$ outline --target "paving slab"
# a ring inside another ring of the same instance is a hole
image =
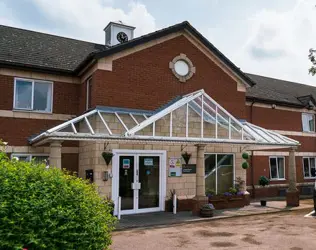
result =
[[[255,215],[264,214],[276,213],[299,210],[306,210],[306,212],[311,212],[313,209],[313,200],[302,200],[299,207],[286,207],[286,201],[268,201],[267,206],[263,207],[260,204],[260,202],[254,202],[249,205],[242,208],[219,210],[214,210],[214,217],[208,218],[202,218],[197,216],[193,216],[191,212],[180,212],[176,214],[171,213],[167,212],[161,212],[140,214],[130,215],[123,215],[120,221],[117,226],[116,230],[123,230],[135,228],[141,228],[158,227],[179,224],[191,223],[211,220],[215,220],[235,217]]]

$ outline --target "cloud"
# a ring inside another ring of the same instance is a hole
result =
[[[289,10],[276,11],[272,9],[264,9],[256,12],[248,20],[244,28],[248,30],[247,39],[240,50],[234,54],[233,59],[236,64],[242,67],[244,71],[300,82],[308,84],[315,84],[316,78],[308,75],[308,71],[310,63],[307,57],[309,48],[316,47],[316,30],[314,26],[316,23],[316,13],[315,2],[311,0],[302,1],[298,0],[294,6]]]
[[[101,43],[104,43],[104,35],[103,28],[111,21],[116,21],[121,20],[122,22],[136,27],[135,35],[139,36],[156,30],[156,23],[154,18],[148,11],[145,5],[139,2],[129,1],[129,2],[125,9],[112,7],[114,2],[114,0],[37,0],[30,0],[29,4],[34,6],[32,11],[38,10],[45,19],[46,20],[36,20],[39,22],[45,22],[45,25],[41,26],[35,23],[30,25],[28,24],[26,28],[28,29],[32,28],[36,30],[48,33],[52,33],[68,37]],[[11,22],[0,22],[10,25],[21,27],[25,27],[26,25],[21,24],[20,19],[7,15],[6,20],[11,20]],[[14,10],[23,11],[17,8]]]

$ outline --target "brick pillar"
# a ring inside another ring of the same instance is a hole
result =
[[[289,186],[286,195],[287,206],[299,206],[299,192],[296,186],[296,169],[295,152],[296,148],[292,147],[290,150],[289,155],[288,178],[289,180]]]
[[[197,149],[196,172],[196,195],[193,199],[193,206],[192,211],[193,215],[197,215],[199,214],[200,206],[208,203],[208,199],[205,194],[205,162],[204,157],[205,149],[205,145],[199,145],[196,145]]]
[[[62,168],[61,163],[61,151],[62,145],[60,141],[55,141],[50,144],[49,166],[54,167],[61,169]]]

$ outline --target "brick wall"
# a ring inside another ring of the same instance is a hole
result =
[[[203,88],[211,97],[218,101],[226,109],[238,118],[245,118],[245,93],[241,92],[237,92],[237,83],[184,37],[181,36],[114,61],[112,72],[108,71],[97,70],[93,75],[92,81],[93,87],[92,86],[93,105],[116,106],[131,108],[146,109],[153,110],[165,104],[176,96],[189,93]],[[181,53],[185,53],[192,62],[196,68],[196,73],[191,79],[184,83],[180,83],[169,68],[169,62]]]
[[[302,121],[300,112],[289,111],[269,108],[254,107],[246,106],[247,114],[247,120],[254,124],[262,127],[268,129],[278,130],[295,131],[302,131]]]

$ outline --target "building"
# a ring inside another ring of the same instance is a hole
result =
[[[28,161],[33,158],[38,161],[48,159],[50,165],[76,172],[83,178],[88,178],[96,184],[101,195],[114,199],[116,213],[121,206],[121,212],[126,214],[165,210],[165,202],[173,189],[181,200],[192,201],[193,210],[206,201],[205,192],[207,188],[219,193],[225,192],[234,185],[234,181],[238,176],[247,182],[245,188],[255,197],[265,195],[257,185],[259,176],[264,175],[272,180],[267,195],[272,196],[286,195],[288,204],[298,205],[298,193],[308,193],[315,178],[315,103],[316,87],[244,73],[193,27],[187,21],[137,38],[133,37],[134,27],[112,22],[105,29],[105,44],[97,44],[0,25],[0,138],[9,143],[6,149],[9,156]],[[246,152],[251,155],[249,170],[242,169],[242,155]],[[191,157],[188,165],[184,164],[182,156],[186,151]]]

